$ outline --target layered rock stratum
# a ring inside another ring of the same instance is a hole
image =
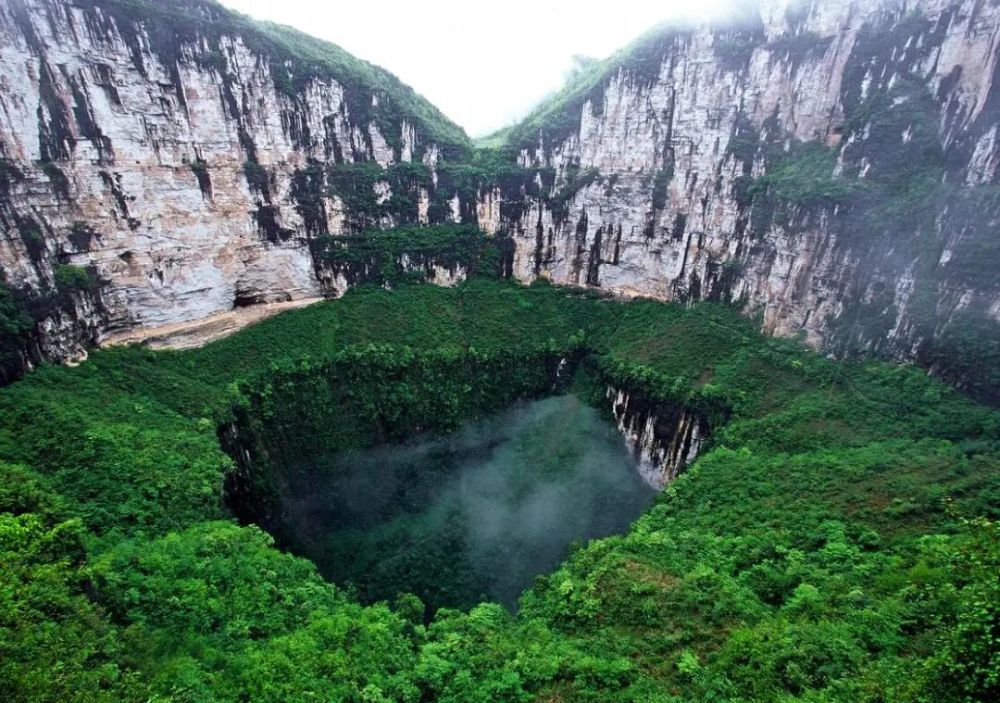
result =
[[[134,331],[195,321],[241,307],[335,295],[363,277],[330,265],[322,242],[403,224],[467,223],[513,243],[509,272],[523,282],[537,278],[677,301],[714,300],[740,304],[774,335],[803,334],[809,343],[838,356],[874,354],[921,363],[961,387],[995,398],[994,363],[1000,356],[999,220],[1000,3],[976,0],[761,2],[723,21],[656,29],[620,53],[588,70],[518,125],[494,137],[495,148],[475,149],[462,131],[393,77],[332,47],[281,28],[257,24],[204,0],[176,0],[154,6],[125,0],[12,0],[0,6],[0,263],[5,285],[33,318],[19,365],[77,357],[87,346]],[[463,275],[461,268],[428,258],[399,261],[448,283]]]

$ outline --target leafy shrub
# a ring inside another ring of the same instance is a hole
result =
[[[99,286],[95,275],[88,269],[80,266],[61,264],[56,267],[54,273],[55,284],[61,293],[78,292],[92,292]]]
[[[757,179],[750,189],[750,196],[766,194],[781,200],[803,205],[830,205],[845,201],[857,192],[861,186],[858,181],[833,174],[836,163],[836,151],[815,142],[795,143],[783,159],[766,174]]]
[[[767,339],[733,309],[709,304],[684,307],[639,300],[624,303],[550,285],[524,287],[479,278],[451,290],[430,286],[360,287],[342,299],[279,316],[197,350],[161,353],[135,347],[96,351],[77,368],[45,367],[0,392],[0,551],[5,565],[0,606],[0,689],[7,699],[108,700],[290,700],[306,696],[365,700],[567,700],[616,701],[687,700],[932,700],[953,703],[994,695],[994,626],[995,534],[963,523],[961,515],[997,517],[1000,419],[912,368],[830,361],[788,340]],[[454,424],[473,406],[486,411],[503,401],[490,382],[512,393],[531,353],[558,359],[573,350],[588,357],[578,389],[602,403],[608,384],[640,389],[665,407],[689,406],[714,418],[700,457],[625,534],[588,543],[523,595],[516,617],[489,603],[463,613],[444,610],[425,628],[412,602],[395,614],[383,605],[365,607],[319,578],[311,564],[277,551],[261,530],[227,523],[220,487],[240,474],[219,446],[219,432],[251,407],[277,447],[299,447],[314,441],[370,442],[374,428],[411,428],[429,416]],[[473,383],[473,359],[500,365]]]

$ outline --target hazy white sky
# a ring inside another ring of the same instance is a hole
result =
[[[663,19],[697,16],[704,17],[719,10],[726,0],[617,0],[592,4],[584,0],[500,0],[494,3],[445,0],[318,1],[314,0],[222,0],[223,4],[253,17],[286,24],[338,44],[353,54],[388,69],[417,90],[473,136],[481,136],[518,119],[548,93],[560,87],[575,54],[603,58]]]

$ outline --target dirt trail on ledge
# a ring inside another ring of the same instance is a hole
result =
[[[144,328],[113,335],[101,342],[99,346],[103,348],[138,343],[156,349],[186,349],[198,347],[231,334],[247,326],[284,311],[300,308],[322,301],[323,297],[313,297],[288,302],[270,303],[238,308],[196,320],[157,327]]]

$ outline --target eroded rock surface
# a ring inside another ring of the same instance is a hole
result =
[[[523,280],[543,275],[557,281],[664,299],[739,301],[761,316],[764,330],[783,336],[803,332],[810,344],[840,355],[868,352],[924,362],[961,385],[967,369],[946,368],[961,351],[948,345],[975,337],[1000,339],[1000,281],[995,233],[1000,217],[996,183],[1000,157],[997,130],[1000,119],[1000,4],[966,0],[870,3],[847,0],[800,3],[763,1],[758,12],[725,26],[656,32],[602,81],[514,132],[521,165],[555,172],[541,197],[525,196],[508,220],[489,217],[492,194],[482,200],[483,226],[515,235],[515,274]],[[763,185],[785,172],[791,176],[783,189]],[[843,176],[818,184],[809,179],[825,167],[825,174]]]
[[[340,201],[314,190],[301,194],[312,165],[367,163],[382,166],[436,159],[441,147],[398,105],[388,105],[379,89],[309,74],[271,50],[259,33],[242,33],[218,7],[198,1],[173,2],[171,10],[191,17],[147,17],[129,12],[127,4],[94,0],[13,0],[0,6],[0,265],[5,283],[39,308],[39,356],[64,360],[112,333],[195,321],[243,306],[301,300],[324,295],[306,240],[315,234],[351,231]],[[60,291],[56,273],[64,266],[82,267],[91,275],[94,286]],[[394,225],[390,216],[376,224]]]
[[[400,225],[466,223],[514,241],[508,271],[523,281],[543,276],[559,282],[678,301],[715,300],[742,304],[774,335],[803,334],[812,345],[839,356],[871,353],[921,363],[953,382],[991,396],[989,377],[1000,347],[999,192],[1000,4],[975,0],[819,0],[795,3],[771,0],[725,24],[658,30],[641,40],[600,78],[562,97],[513,130],[492,166],[472,153],[463,135],[428,105],[404,106],[389,91],[304,68],[263,35],[203,0],[170,2],[197,20],[179,29],[128,11],[116,0],[12,0],[0,7],[0,266],[7,286],[32,303],[37,326],[28,358],[66,359],[110,334],[197,320],[243,306],[336,295],[366,275],[317,258],[317,239]],[[461,279],[465,270],[425,254],[420,266],[443,283]],[[77,280],[65,267],[79,267],[90,273],[91,285],[59,286],[59,278]]]

